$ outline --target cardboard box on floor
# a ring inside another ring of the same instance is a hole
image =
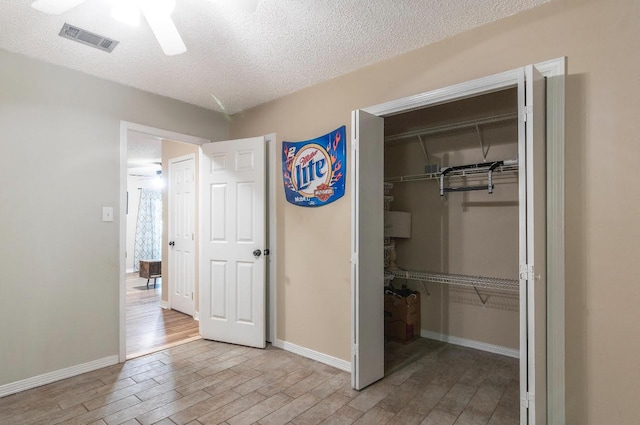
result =
[[[385,338],[404,342],[414,340],[420,336],[420,294],[418,293],[405,297],[400,296],[393,294],[386,293],[384,298]]]

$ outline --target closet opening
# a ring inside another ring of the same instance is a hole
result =
[[[427,386],[443,396],[438,403],[445,405],[447,394],[460,393],[455,409],[446,413],[454,416],[499,423],[519,423],[519,351],[520,347],[519,286],[519,221],[518,96],[516,87],[384,117],[384,247],[384,358],[385,378],[404,368],[412,368],[415,384]],[[482,419],[477,416],[479,399],[483,402]],[[436,402],[434,414],[441,413]]]
[[[499,400],[490,413],[495,415],[500,404],[513,406],[505,415],[519,411],[519,418],[507,417],[507,423],[531,424],[564,423],[564,104],[564,57],[449,86],[353,111],[351,169],[352,200],[351,269],[352,311],[351,384],[358,391],[388,376],[381,384],[410,383],[409,389],[429,387],[423,396],[438,399],[432,408],[438,413],[452,405],[460,406],[457,395],[468,390],[472,398]],[[387,324],[387,333],[405,331],[404,339],[420,336],[421,346],[388,341],[385,360],[385,322],[393,322],[395,305],[385,305],[385,285],[393,286],[388,303],[404,296],[420,314],[412,328],[388,329],[398,325]],[[513,397],[491,393],[496,375],[507,379],[508,385],[520,387]],[[431,386],[453,383],[452,394]],[[503,373],[492,368],[505,361],[509,365]],[[455,385],[477,386],[475,392]],[[446,342],[451,351],[437,351]],[[433,368],[440,352],[441,366]],[[405,288],[414,292],[394,293]]]

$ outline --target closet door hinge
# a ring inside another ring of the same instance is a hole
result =
[[[356,138],[354,138],[351,143],[352,152],[353,151],[358,151],[359,149],[359,140]]]
[[[532,113],[533,109],[531,106],[524,106],[520,115],[522,119],[523,122],[527,122],[528,120],[528,115]]]
[[[529,392],[528,391],[522,399],[521,397],[521,404],[523,408],[527,409],[529,408],[531,404],[535,402],[535,395]]]
[[[534,278],[534,266],[526,264],[521,264],[520,267],[520,271],[519,276],[521,280],[526,280],[532,282],[533,282]]]

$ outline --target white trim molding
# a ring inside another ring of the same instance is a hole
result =
[[[170,303],[167,301],[161,300],[160,303],[160,307],[164,309],[170,309]]]
[[[519,359],[519,349],[511,348],[463,338],[448,335],[422,329],[420,333],[421,337],[448,343],[465,347],[493,353]]]
[[[82,364],[51,372],[18,381],[0,386],[0,397],[2,397],[48,384],[54,382],[113,365],[118,364],[119,360],[118,354],[107,357]]]
[[[336,368],[351,373],[351,363],[347,361],[322,353],[288,342],[276,339],[274,340],[273,346],[313,360]]]

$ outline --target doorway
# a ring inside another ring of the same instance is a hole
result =
[[[167,267],[168,245],[167,217],[169,202],[166,182],[169,171],[169,159],[180,155],[184,148],[198,150],[197,146],[210,141],[191,136],[125,122],[121,122],[121,180],[120,239],[121,264],[120,301],[120,361],[190,341],[199,338],[198,323],[192,315],[187,315],[171,309],[170,300],[170,279],[150,278],[147,286],[147,273],[140,273],[136,266],[142,260],[152,266],[162,266],[161,272],[155,271],[150,275],[169,276]],[[140,244],[143,248],[137,258],[131,250],[133,246],[128,235],[139,233],[138,229],[148,231],[153,237],[148,235]],[[141,226],[138,226],[133,209],[139,205],[150,208],[142,216]],[[161,234],[161,242],[156,246],[157,233]]]
[[[275,187],[277,179],[277,169],[276,162],[278,158],[276,147],[276,137],[274,133],[262,137],[265,147],[264,158],[265,162],[263,179],[260,184],[264,184],[266,192],[265,202],[266,242],[264,253],[264,260],[266,268],[266,287],[264,292],[265,304],[264,309],[265,337],[266,341],[275,341],[277,337],[275,330],[276,311],[275,307],[276,293],[277,259],[276,240],[277,236],[276,219],[276,194]],[[127,122],[121,120],[120,145],[121,180],[120,229],[120,298],[119,337],[120,343],[119,358],[121,363],[127,359],[126,348],[127,343],[126,336],[126,210],[127,195],[126,190],[127,151],[129,131],[134,131],[162,139],[166,141],[178,141],[182,144],[195,145],[198,153],[202,152],[201,146],[206,144],[210,146],[212,141],[188,135]],[[248,164],[243,160],[249,157],[242,152],[238,164],[242,169]],[[166,309],[170,308],[170,300],[163,300],[160,305]],[[185,153],[169,156],[164,162],[167,173],[169,159]],[[166,281],[162,286],[162,291],[169,293]],[[195,284],[196,292],[195,297],[198,298],[197,291],[200,284]],[[198,251],[195,257],[197,262],[200,255]],[[196,160],[196,168],[201,161]],[[196,311],[196,319],[200,312]],[[196,205],[196,211],[201,209]],[[168,246],[168,239],[164,245]],[[197,270],[203,267],[197,266]]]
[[[516,282],[520,296],[520,395],[522,408],[520,418],[520,424],[544,424],[548,417],[563,415],[564,390],[547,393],[546,380],[558,382],[557,376],[563,376],[564,346],[556,337],[564,331],[547,317],[563,316],[563,304],[549,302],[549,311],[544,308],[548,297],[563,296],[563,264],[552,262],[545,266],[548,245],[554,250],[563,246],[563,234],[549,232],[549,228],[557,228],[561,221],[563,193],[555,188],[562,185],[562,163],[559,159],[557,143],[562,150],[563,137],[557,126],[563,125],[562,105],[565,89],[556,81],[549,82],[545,90],[543,77],[532,66],[356,111],[352,121],[354,152],[352,156],[353,196],[352,272],[353,328],[352,382],[355,389],[361,389],[384,376],[383,308],[382,290],[369,283],[379,281],[383,286],[383,229],[386,224],[383,219],[383,142],[387,118],[418,109],[440,105],[506,89],[517,88],[518,104],[515,110],[518,121],[518,134],[519,220],[519,251]],[[564,59],[538,65],[547,78],[564,75]],[[425,169],[421,174],[435,174],[439,179],[444,173],[443,166],[434,171]],[[553,279],[553,289],[545,294],[545,278]],[[545,158],[544,142],[534,142],[546,134],[549,148]],[[544,126],[545,108],[549,123]],[[487,178],[491,187],[491,173]],[[440,178],[440,192],[444,185]],[[547,399],[551,407],[547,412]],[[545,211],[545,202],[550,205]]]

